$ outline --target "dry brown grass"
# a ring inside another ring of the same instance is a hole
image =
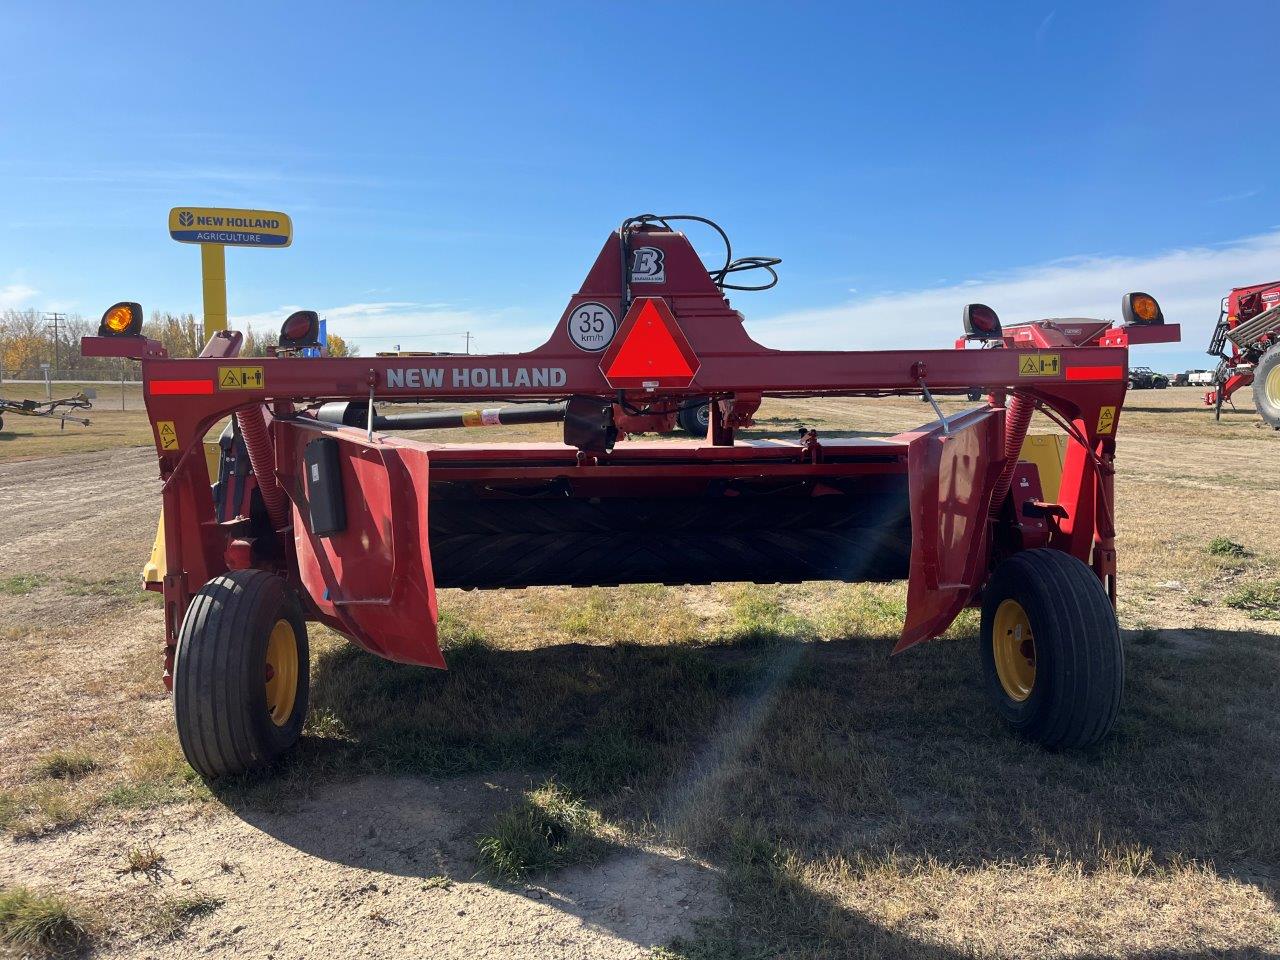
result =
[[[116,590],[150,546],[147,525],[121,532],[126,547],[101,579],[49,576],[5,594],[0,620],[12,675],[0,688],[0,722],[11,723],[0,771],[0,819],[25,836],[184,802],[241,810],[285,809],[325,781],[370,773],[453,774],[517,769],[551,779],[582,803],[581,829],[622,844],[656,840],[695,849],[722,874],[729,910],[665,953],[693,958],[765,956],[1198,956],[1214,950],[1261,956],[1280,949],[1276,910],[1280,766],[1280,628],[1227,605],[1233,591],[1264,593],[1280,572],[1273,532],[1280,524],[1279,435],[1255,428],[1243,413],[1216,427],[1189,390],[1133,395],[1119,432],[1120,611],[1129,661],[1128,699],[1112,740],[1088,754],[1050,754],[1011,738],[996,724],[979,688],[973,614],[961,618],[947,641],[887,659],[903,610],[903,586],[826,584],[445,592],[440,600],[452,671],[439,673],[378,661],[320,629],[313,633],[313,713],[301,748],[279,771],[205,791],[180,758],[158,682],[159,611]],[[925,405],[907,399],[872,402],[822,400],[769,404],[757,433],[790,434],[793,424],[891,433],[927,420]],[[111,659],[49,683],[50,652],[86,623],[109,639]],[[49,778],[50,753],[83,749],[99,765],[68,780]],[[54,608],[71,613],[53,623],[41,616]],[[1242,549],[1210,549],[1216,537]],[[1248,511],[1230,504],[1249,491]]]
[[[78,953],[89,938],[90,931],[79,906],[57,892],[49,890],[32,890],[25,887],[0,888],[0,948],[22,957],[45,956],[64,956]]]

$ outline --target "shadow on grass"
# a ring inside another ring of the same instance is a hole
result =
[[[1275,899],[1280,813],[1276,638],[1259,633],[1146,631],[1126,638],[1130,677],[1125,708],[1111,740],[1090,753],[1050,753],[1009,736],[997,723],[979,687],[973,639],[934,644],[890,661],[887,638],[848,638],[819,642],[763,637],[698,646],[564,645],[524,651],[499,650],[470,635],[450,652],[451,671],[436,672],[389,663],[348,647],[328,653],[314,665],[311,731],[294,757],[271,777],[218,787],[221,798],[261,829],[322,858],[411,875],[474,875],[475,840],[439,842],[434,860],[397,859],[299,821],[290,804],[332,781],[417,775],[459,779],[489,798],[466,829],[478,829],[535,778],[552,778],[614,825],[700,851],[728,898],[727,915],[672,947],[671,956],[707,957],[868,955],[950,957],[953,953],[863,916],[811,881],[815,865],[836,863],[858,883],[888,863],[903,877],[919,870],[979,871],[994,864],[1060,866],[1084,874],[1162,877],[1191,864],[1254,885]],[[399,811],[414,787],[378,787],[359,801],[403,822],[404,844],[416,828]],[[581,917],[641,943],[652,932],[583,906]],[[581,888],[574,879],[558,904],[573,912]]]

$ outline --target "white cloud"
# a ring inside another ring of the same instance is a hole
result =
[[[1037,46],[1042,46],[1048,34],[1057,12],[1056,9],[1049,12],[1049,14],[1043,18],[1035,33],[1035,42]]]
[[[328,322],[328,329],[360,347],[362,355],[370,355],[380,350],[393,350],[397,344],[404,350],[441,351],[462,351],[467,344],[465,333],[471,332],[470,352],[492,353],[524,351],[540,345],[551,332],[547,329],[533,329],[524,310],[511,309],[488,311],[468,310],[444,303],[388,301],[345,304],[317,310]],[[240,330],[250,325],[263,330],[277,330],[291,311],[304,308],[296,305],[285,305],[270,311],[230,317],[229,325]]]
[[[1251,198],[1261,194],[1261,189],[1249,189],[1216,197],[1211,200],[1212,203],[1228,203]]]
[[[12,283],[0,288],[0,309],[20,308],[28,303],[39,291],[31,286],[20,283]]]
[[[1176,249],[1145,257],[1080,256],[985,278],[968,280],[941,287],[885,293],[826,307],[798,310],[746,323],[753,336],[767,346],[788,349],[875,349],[947,347],[961,332],[960,314],[965,303],[982,302],[994,307],[1006,324],[1052,317],[1118,318],[1122,294],[1136,290],[1148,291],[1159,300],[1168,323],[1182,323],[1182,344],[1138,348],[1156,355],[1180,354],[1190,358],[1203,352],[1218,316],[1220,299],[1233,287],[1280,278],[1280,230],[1216,247]]]

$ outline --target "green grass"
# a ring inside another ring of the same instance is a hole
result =
[[[167,730],[162,732],[142,737],[130,746],[127,758],[128,779],[114,786],[103,795],[100,802],[105,806],[128,809],[147,809],[181,803],[207,801],[213,796],[208,786],[190,766],[183,757],[174,732]]]
[[[622,638],[638,642],[676,644],[696,642],[703,631],[702,618],[693,615],[681,604],[671,602],[677,591],[656,584],[634,584],[611,588],[590,588],[546,595],[554,605],[545,611],[547,620],[573,639],[604,644]]]
[[[182,776],[173,778],[136,780],[120,784],[107,791],[102,800],[103,805],[124,809],[149,809],[182,803],[210,799],[212,794],[197,773],[192,771]]]
[[[32,592],[38,587],[45,582],[47,578],[34,574],[20,574],[0,579],[0,594],[13,595],[26,595]]]
[[[100,764],[92,754],[81,750],[60,750],[49,754],[40,761],[36,769],[39,775],[47,778],[68,780],[78,778],[99,768]]]
[[[489,645],[474,630],[459,630],[446,644],[449,672],[391,664],[344,643],[319,653],[313,666],[312,725],[293,761],[270,779],[245,781],[251,794],[259,787],[283,798],[301,793],[318,778],[366,773],[448,775],[494,770],[541,769],[578,796],[593,797],[628,787],[659,787],[714,724],[721,711],[749,689],[768,658],[760,644],[685,646],[562,644],[534,650],[508,650]]]
[[[1250,556],[1249,552],[1243,545],[1224,537],[1215,537],[1208,545],[1207,550],[1210,555],[1237,558],[1244,558]]]
[[[104,801],[110,805],[121,807],[150,807],[179,802],[207,800],[211,795],[201,779],[185,760],[174,731],[168,729],[140,737],[130,745],[125,759],[130,779],[108,793]]]
[[[342,719],[331,710],[323,709],[310,709],[306,720],[304,731],[306,735],[317,738],[333,740],[351,740],[350,736]]]
[[[778,589],[756,585],[744,585],[739,588],[731,608],[731,620],[725,631],[730,639],[742,641],[774,641],[815,639],[818,632],[811,620],[790,610],[778,593]]]
[[[142,589],[137,571],[125,571],[111,577],[92,579],[74,576],[62,578],[59,588],[65,593],[72,596],[102,599],[121,599],[142,604],[162,602],[159,594]]]
[[[55,580],[41,574],[18,574],[0,579],[0,595],[25,596],[44,586],[52,583],[63,593],[71,596],[103,599],[120,598],[143,603],[159,602],[159,595],[142,590],[137,575],[136,571],[125,571],[111,577],[92,579],[74,576],[61,577]]]
[[[1160,631],[1148,624],[1139,624],[1135,628],[1132,634],[1132,639],[1134,643],[1145,645],[1149,645],[1157,643],[1160,638]]]
[[[477,842],[482,867],[495,879],[510,882],[597,859],[602,845],[598,838],[601,818],[580,800],[570,795],[552,781],[528,793],[518,804],[500,814],[486,833]]]
[[[65,785],[46,783],[26,784],[0,793],[0,828],[20,839],[33,838],[73,826],[82,820],[92,805],[91,801],[80,795],[71,793]]]
[[[53,956],[73,953],[85,945],[89,938],[88,926],[68,899],[54,892],[40,892],[21,886],[0,888],[0,942],[14,949],[22,956],[35,952]]]
[[[1227,606],[1244,611],[1254,620],[1280,620],[1280,581],[1272,581],[1267,583],[1254,584],[1241,587],[1228,594],[1224,601]]]

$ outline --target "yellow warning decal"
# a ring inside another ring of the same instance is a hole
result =
[[[1116,411],[1116,406],[1102,406],[1100,409],[1096,433],[1100,435],[1113,434]]]
[[[174,450],[178,449],[179,445],[174,421],[158,421],[155,426],[157,437],[161,450]]]
[[[1019,377],[1045,377],[1058,376],[1062,370],[1060,353],[1029,353],[1019,358]]]
[[[260,366],[219,366],[217,382],[219,390],[259,390],[265,387],[264,367]]]

